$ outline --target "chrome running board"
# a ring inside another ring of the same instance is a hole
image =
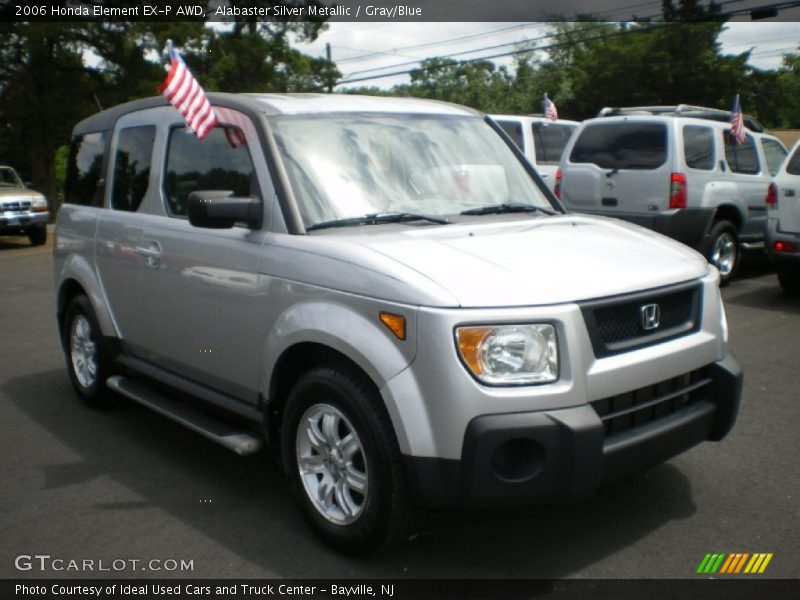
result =
[[[108,388],[172,420],[229,449],[242,456],[250,455],[258,451],[262,446],[262,441],[250,433],[242,431],[232,425],[196,411],[189,407],[166,398],[139,382],[118,375],[109,378],[106,383]]]

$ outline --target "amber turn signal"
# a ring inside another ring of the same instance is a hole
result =
[[[484,370],[479,354],[480,345],[493,330],[495,328],[489,327],[470,327],[468,328],[459,328],[456,332],[457,340],[460,352],[463,359],[471,371],[478,376],[482,375]]]
[[[406,322],[404,316],[385,312],[380,312],[379,317],[381,321],[399,340],[406,340]]]

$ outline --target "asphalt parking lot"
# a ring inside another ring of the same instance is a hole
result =
[[[239,577],[332,578],[391,577],[492,578],[691,577],[706,552],[771,552],[775,555],[763,577],[797,578],[800,552],[800,485],[797,462],[800,452],[800,300],[785,296],[765,261],[753,261],[724,293],[733,349],[745,370],[745,393],[737,427],[721,444],[705,444],[665,464],[607,488],[585,504],[496,512],[439,511],[428,516],[420,536],[393,554],[365,560],[342,557],[320,545],[294,510],[280,473],[265,454],[244,459],[139,406],[126,403],[103,413],[82,406],[70,387],[56,333],[51,246],[32,249],[24,238],[0,238],[0,548],[0,577],[81,577],[93,573],[18,571],[13,563],[20,554],[45,554],[65,559],[192,560],[192,572],[122,570],[101,575],[128,577]]]

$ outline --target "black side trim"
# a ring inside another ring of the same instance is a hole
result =
[[[458,493],[461,461],[453,459],[446,459],[427,457],[418,457],[403,455],[403,467],[412,496],[418,504],[430,507],[451,507],[459,505]]]
[[[134,373],[138,374],[184,393],[210,406],[239,417],[251,423],[256,423],[260,426],[265,419],[260,408],[246,403],[233,397],[202,385],[143,360],[124,354],[117,357],[116,362]]]
[[[712,441],[719,441],[725,438],[735,424],[740,406],[743,387],[743,369],[732,354],[728,354],[724,359],[710,366],[710,373],[712,380],[708,394],[710,399],[717,405],[717,413],[715,423],[709,435],[708,439]]]

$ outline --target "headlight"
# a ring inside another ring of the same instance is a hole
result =
[[[31,198],[31,210],[34,212],[46,212],[48,209],[46,199],[43,197],[39,196]]]
[[[473,375],[483,383],[498,385],[544,383],[556,381],[559,374],[557,340],[555,329],[551,324],[517,324],[494,326],[466,326],[456,328],[456,339],[461,359]]]

